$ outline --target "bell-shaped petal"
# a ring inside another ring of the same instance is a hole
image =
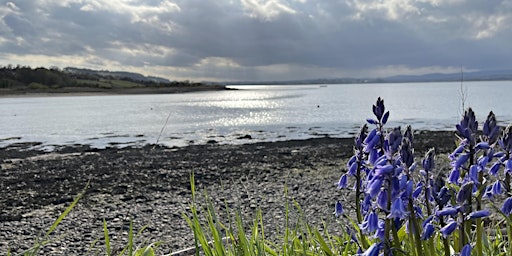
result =
[[[480,210],[472,212],[466,217],[469,221],[469,219],[474,219],[486,217],[490,215],[490,211],[486,209],[482,210]]]
[[[454,232],[457,227],[457,222],[453,220],[440,229],[440,231],[444,238],[445,238]]]
[[[470,198],[473,192],[474,184],[473,182],[465,182],[461,187],[457,195],[456,199],[457,203],[462,204]]]
[[[504,202],[501,208],[502,213],[508,216],[508,215],[512,214],[512,197],[508,197]]]
[[[359,256],[378,256],[380,252],[382,245],[382,243],[375,243],[369,247],[364,253],[360,254],[357,255]]]
[[[391,207],[390,213],[388,214],[387,218],[392,219],[397,218],[403,220],[401,219],[405,219],[408,213],[405,209],[405,207],[401,198],[398,197],[392,202]]]
[[[383,210],[387,210],[387,201],[388,203],[387,189],[382,189],[377,196],[377,201],[376,199],[377,205],[378,207]]]
[[[346,188],[347,187],[348,179],[347,174],[343,174],[337,184],[337,188],[340,189]]]
[[[472,247],[471,244],[466,244],[462,249],[460,253],[460,256],[471,256]]]
[[[337,201],[335,207],[335,211],[334,213],[336,217],[337,217],[341,216],[344,212],[343,206],[342,206],[341,202]]]
[[[448,180],[448,183],[455,184],[459,184],[460,170],[458,169],[453,169],[450,173]]]
[[[387,122],[390,114],[388,110],[383,116],[381,121],[384,126]]]
[[[426,240],[430,238],[433,234],[435,230],[433,225],[431,223],[427,223],[425,226],[421,235],[421,240]]]
[[[372,197],[370,198],[375,198],[375,197],[381,189],[383,181],[382,177],[374,177],[368,184],[367,190],[366,192]]]
[[[448,216],[453,216],[457,214],[458,212],[457,208],[453,207],[446,207],[440,210],[437,210],[435,214],[437,217]]]
[[[491,166],[491,168],[489,170],[489,174],[496,176],[497,175],[499,170],[501,167],[501,162],[497,161]]]

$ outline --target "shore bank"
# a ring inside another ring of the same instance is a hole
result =
[[[49,89],[14,89],[4,88],[0,89],[0,97],[31,97],[54,96],[78,96],[101,95],[118,95],[149,94],[169,94],[193,92],[229,90],[234,90],[222,85],[195,85],[191,86],[180,86],[158,87],[144,87],[122,88],[109,88],[77,87],[67,87],[55,89],[47,88]]]
[[[158,254],[168,253],[193,245],[193,235],[180,214],[186,212],[191,201],[190,176],[194,172],[199,197],[206,190],[222,217],[226,206],[234,210],[239,209],[248,223],[258,207],[262,209],[267,235],[277,237],[284,223],[285,203],[294,200],[300,205],[310,224],[320,226],[324,220],[331,233],[341,232],[340,226],[335,223],[332,214],[336,200],[343,200],[345,195],[338,191],[334,185],[344,171],[346,161],[352,155],[353,139],[319,138],[315,139],[236,145],[210,144],[171,148],[150,145],[138,148],[110,148],[99,150],[84,146],[62,147],[50,153],[30,150],[29,143],[0,149],[2,179],[0,183],[0,252],[5,253],[9,248],[12,253],[18,253],[29,247],[39,235],[44,234],[58,216],[89,181],[87,192],[76,207],[52,235],[55,241],[43,249],[44,254],[61,255],[89,255],[103,248],[103,219],[107,221],[113,247],[118,249],[127,243],[129,221],[133,220],[135,230],[148,226],[136,241],[163,241]],[[438,154],[443,155],[455,149],[453,132],[422,132],[415,134],[416,161],[420,161],[424,153],[431,147],[436,147]],[[292,212],[291,220],[298,216]],[[286,186],[288,194],[284,194]]]

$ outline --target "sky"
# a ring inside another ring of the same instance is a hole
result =
[[[468,71],[512,69],[512,0],[267,0],[29,0],[0,0],[0,65],[17,64],[35,67],[74,67],[116,71],[128,71],[175,80],[210,81],[264,81],[351,77],[356,78],[372,78],[399,75],[411,75]]]

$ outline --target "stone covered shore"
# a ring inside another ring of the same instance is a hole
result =
[[[346,195],[336,189],[334,184],[345,170],[345,163],[352,153],[353,139],[319,138],[307,140],[231,145],[210,144],[173,148],[148,145],[140,148],[120,148],[94,149],[87,146],[60,147],[52,152],[30,151],[31,143],[14,145],[0,149],[1,172],[0,185],[0,254],[5,254],[9,250],[15,255],[27,249],[38,237],[42,237],[58,216],[89,183],[85,195],[74,209],[51,235],[52,242],[42,249],[42,255],[91,255],[104,250],[103,237],[103,219],[108,223],[112,247],[118,252],[128,239],[128,228],[131,219],[136,230],[146,227],[136,239],[136,243],[162,241],[157,251],[160,256],[193,245],[193,236],[182,216],[191,203],[190,176],[194,172],[200,202],[204,191],[212,198],[212,202],[225,221],[226,206],[230,208],[232,213],[239,209],[247,223],[252,223],[252,217],[257,208],[262,209],[267,235],[274,238],[280,236],[284,223],[285,203],[294,200],[300,205],[309,223],[319,227],[325,222],[330,233],[340,232],[341,228],[335,221],[332,214],[336,200],[344,200]],[[454,132],[420,132],[415,135],[416,162],[430,147],[436,147],[439,154],[444,155],[454,149]],[[298,212],[292,210],[290,217],[291,221],[298,219]],[[441,165],[438,171],[445,171]],[[288,192],[285,196],[285,186]]]

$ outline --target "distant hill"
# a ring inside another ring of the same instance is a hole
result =
[[[228,82],[222,84],[237,85],[262,84],[262,85],[283,84],[341,84],[364,83],[395,83],[418,82],[445,82],[462,81],[489,81],[512,80],[512,70],[494,70],[492,71],[480,71],[459,73],[436,73],[421,75],[401,75],[379,78],[335,78],[294,80],[282,81],[250,81]]]
[[[106,77],[114,79],[125,79],[127,78],[133,80],[131,81],[143,82],[166,83],[171,83],[171,81],[167,79],[159,77],[149,76],[145,76],[141,74],[137,73],[122,71],[114,71],[94,70],[81,68],[69,67],[65,67],[63,71],[71,74],[90,75],[94,75],[99,76]]]

